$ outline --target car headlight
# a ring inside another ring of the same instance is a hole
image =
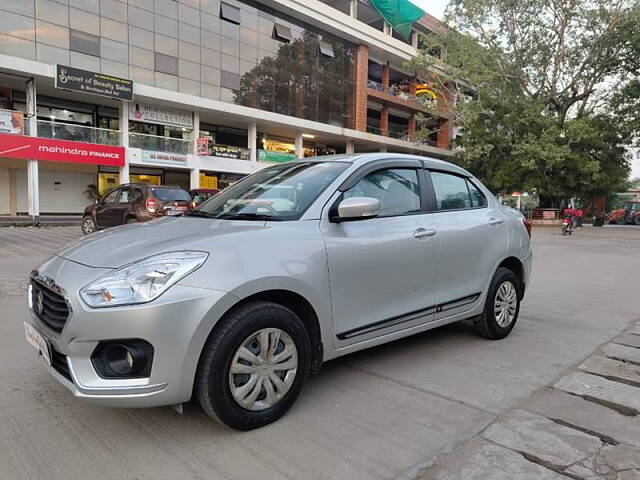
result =
[[[98,308],[146,303],[155,299],[181,279],[201,266],[208,257],[208,253],[197,251],[178,251],[155,255],[125,266],[107,274],[86,286],[80,290],[80,295],[84,302],[91,307]]]

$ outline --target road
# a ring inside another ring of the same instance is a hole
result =
[[[491,433],[496,434],[523,403],[536,398],[602,345],[638,320],[638,273],[640,269],[640,228],[583,228],[571,237],[562,237],[559,228],[534,228],[534,272],[515,331],[506,340],[494,342],[477,337],[468,323],[459,323],[326,363],[320,374],[311,378],[297,403],[283,419],[262,429],[242,433],[231,431],[209,420],[196,404],[187,404],[183,416],[168,408],[138,410],[97,408],[79,402],[44,372],[39,359],[23,338],[22,320],[27,314],[24,294],[28,272],[55,249],[79,236],[78,227],[58,227],[41,229],[0,228],[0,480],[9,479],[289,479],[397,479],[429,478],[430,468],[435,463],[440,478],[450,452]]]

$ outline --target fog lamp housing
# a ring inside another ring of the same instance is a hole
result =
[[[92,364],[96,372],[101,378],[108,379],[120,379],[145,378],[150,376],[154,352],[153,346],[144,340],[138,339],[127,339],[125,340],[118,340],[102,341],[97,345],[92,354],[91,359]]]

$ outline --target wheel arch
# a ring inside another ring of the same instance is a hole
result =
[[[514,256],[510,256],[502,260],[497,266],[496,270],[501,267],[506,268],[510,270],[515,274],[518,279],[520,283],[520,294],[521,300],[524,295],[525,289],[526,288],[525,281],[525,273],[524,266],[521,260]]]

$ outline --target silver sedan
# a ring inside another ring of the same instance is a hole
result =
[[[32,318],[24,324],[28,340],[42,356],[48,371],[77,397],[96,404],[117,407],[180,405],[195,396],[209,415],[236,429],[253,429],[278,419],[293,405],[309,373],[318,372],[323,361],[470,317],[482,337],[502,339],[514,328],[531,269],[530,225],[519,212],[500,206],[488,190],[467,171],[444,161],[407,155],[382,153],[331,156],[277,165],[251,175],[186,214],[98,232],[62,250],[31,273],[28,298]]]

